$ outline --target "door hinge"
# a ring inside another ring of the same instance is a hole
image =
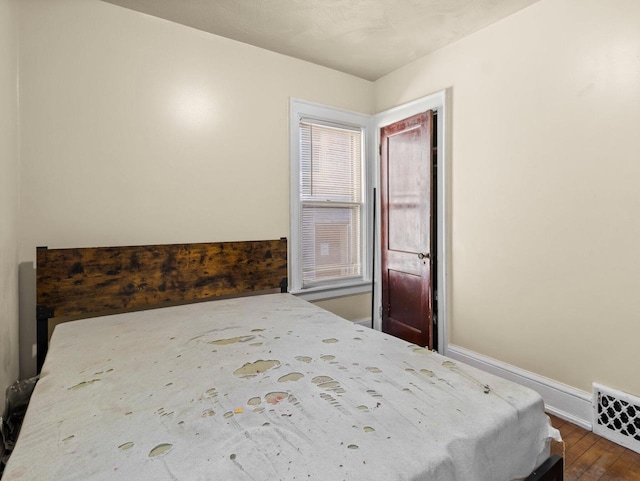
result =
[[[383,312],[383,308],[381,304],[379,307],[379,317],[382,318]]]
[[[379,144],[379,154],[381,157],[382,153],[382,146],[383,145]]]
[[[438,322],[438,318],[437,314],[434,314],[433,317],[433,325],[436,326],[437,326]]]
[[[438,289],[434,290],[434,299],[437,303],[438,299],[438,290],[436,290]]]

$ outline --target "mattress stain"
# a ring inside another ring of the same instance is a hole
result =
[[[229,418],[230,418],[234,416],[234,413],[230,411],[229,411],[225,413],[224,413],[223,417],[228,419]]]
[[[118,445],[118,449],[125,451],[131,449],[134,445],[134,443],[132,442],[127,442],[123,444],[119,446]]]
[[[370,409],[366,406],[364,405],[360,405],[355,408],[359,410],[359,411],[368,412],[369,410]]]
[[[318,388],[319,387],[323,389],[330,389],[339,387],[339,383],[336,381],[330,381],[326,382],[318,384]]]
[[[304,377],[305,376],[301,373],[297,372],[293,372],[279,378],[278,381],[282,383],[287,382],[292,382],[297,381]]]
[[[217,392],[215,388],[210,388],[210,389],[206,391],[206,393],[209,397],[214,398],[218,396]]]
[[[248,378],[255,377],[258,373],[263,373],[273,368],[280,366],[280,361],[276,360],[259,360],[252,363],[250,362],[246,363],[241,367],[235,370],[233,374],[241,378]]]
[[[373,427],[369,426],[364,426],[363,429],[364,432],[373,432],[376,430]]]
[[[168,443],[162,443],[153,448],[149,453],[148,457],[151,458],[163,455],[169,452],[173,447],[173,445]]]
[[[72,439],[76,436],[75,435],[71,435],[67,437],[62,440],[62,442],[64,442]]]
[[[450,361],[447,360],[447,361],[442,362],[442,366],[450,368],[455,367],[456,365],[454,362]]]
[[[367,393],[373,397],[376,398],[380,398],[383,396],[377,392],[378,391],[372,390],[367,390]]]
[[[421,369],[420,371],[421,373],[426,375],[430,377],[434,377],[434,372],[427,369]]]
[[[328,376],[317,376],[312,379],[312,383],[316,384],[317,385],[332,381],[334,379]]]
[[[312,361],[312,358],[308,356],[297,356],[295,359],[302,362],[309,363]]]
[[[408,347],[414,351],[414,352],[424,354],[430,354],[433,352],[428,349],[424,347],[419,346],[414,344],[410,344],[406,347]]]
[[[325,339],[321,342],[328,343],[335,343],[340,342],[337,339],[333,338],[328,338],[330,339]]]
[[[354,444],[351,444],[346,447],[349,449],[355,450],[360,448],[359,447],[359,446]]]
[[[326,361],[330,361],[335,359],[335,356],[331,355],[325,355],[321,356],[321,359]]]
[[[340,394],[347,392],[341,387],[339,382],[328,376],[317,376],[312,379],[312,382],[318,386],[319,388],[331,391]]]
[[[96,382],[100,381],[100,379],[95,379],[88,381],[84,381],[77,384],[73,386],[68,388],[68,390],[77,390],[92,384]]]
[[[247,402],[248,405],[255,406],[261,403],[261,398],[259,397],[251,397]]]
[[[256,329],[252,329],[251,332],[262,332],[266,330],[262,328],[254,328]]]
[[[255,346],[253,347],[262,346],[263,344],[262,342],[258,342],[256,343],[251,343],[250,346]]]
[[[212,409],[211,408],[204,410],[202,413],[202,417],[210,417],[215,415],[215,411]]]
[[[335,408],[339,409],[342,407],[341,406],[340,402],[331,395],[327,393],[321,393],[320,396],[322,399],[328,402]]]
[[[256,338],[252,335],[247,335],[249,336],[242,336],[231,338],[226,339],[222,339],[211,341],[208,343],[215,345],[227,345],[240,342],[247,342]]]
[[[265,401],[270,404],[275,405],[279,403],[281,401],[289,398],[289,393],[283,392],[272,392],[265,395]]]
[[[367,367],[366,370],[373,373],[382,373],[382,370],[376,367]]]

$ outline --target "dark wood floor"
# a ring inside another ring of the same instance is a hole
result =
[[[556,417],[550,415],[553,426],[559,429],[564,440],[565,476],[565,481],[640,481],[640,454],[620,446],[579,427]],[[563,443],[552,442],[552,454],[563,455]]]

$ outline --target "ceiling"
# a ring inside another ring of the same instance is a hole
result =
[[[502,19],[540,0],[103,0],[108,2],[245,43],[328,67],[373,81],[419,58]]]

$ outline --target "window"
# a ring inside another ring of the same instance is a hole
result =
[[[366,202],[367,178],[365,155],[367,151],[369,117],[294,100],[292,104],[291,128],[292,190],[291,254],[290,258],[292,291],[319,292],[366,284],[369,270],[363,261],[368,251],[366,231],[368,210]]]

